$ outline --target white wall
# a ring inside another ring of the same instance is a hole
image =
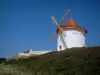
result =
[[[26,56],[37,55],[41,55],[52,51],[31,51],[28,53],[18,53],[19,56]]]
[[[85,32],[81,30],[71,29],[67,29],[69,30],[63,31],[67,34],[65,38],[65,39],[67,46],[67,48],[77,47],[81,47],[85,46],[85,35],[84,37]],[[60,36],[58,34],[58,40],[57,51],[59,51],[60,50],[59,45],[61,45],[62,46],[62,50],[66,49],[63,47],[64,46],[62,42],[61,44]]]
[[[60,47],[61,45],[61,50],[64,50],[65,48],[64,43],[63,43],[61,38],[59,34],[58,37],[57,44],[58,42],[57,47],[57,51],[60,51]]]
[[[32,51],[28,54],[34,54],[39,55],[44,54],[52,51]]]

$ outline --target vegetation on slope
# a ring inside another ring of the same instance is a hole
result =
[[[3,69],[4,71],[5,69],[6,75],[23,75],[23,74],[26,75],[100,75],[100,47],[89,47],[87,48],[75,48],[69,49],[62,51],[57,52],[55,51],[42,55],[34,57],[31,57],[27,59],[15,60],[11,60],[7,62],[6,62],[3,64],[1,64]],[[12,69],[9,73],[7,72],[6,71],[4,66],[7,66],[16,70],[13,71]],[[17,71],[21,74],[17,74],[16,72]],[[22,71],[22,74],[21,73]]]

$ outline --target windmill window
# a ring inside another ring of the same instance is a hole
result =
[[[77,34],[76,31],[75,34]]]
[[[75,34],[75,32],[72,33]]]
[[[81,33],[75,32],[72,33],[75,34],[80,34],[81,36]]]

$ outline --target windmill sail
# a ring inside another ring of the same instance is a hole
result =
[[[61,41],[63,45],[65,48],[66,50],[67,46],[66,41],[65,42],[66,33],[64,32],[63,25],[62,25],[65,19],[68,15],[70,11],[70,10],[69,8],[63,17],[60,23],[61,24],[58,24],[55,17],[54,16],[50,17],[52,18],[52,20],[57,27],[57,28],[56,32],[53,33],[51,37],[51,39],[56,35],[54,34],[58,33],[61,39]]]

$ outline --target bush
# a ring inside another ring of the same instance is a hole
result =
[[[7,61],[6,58],[0,58],[0,64],[6,62]]]

